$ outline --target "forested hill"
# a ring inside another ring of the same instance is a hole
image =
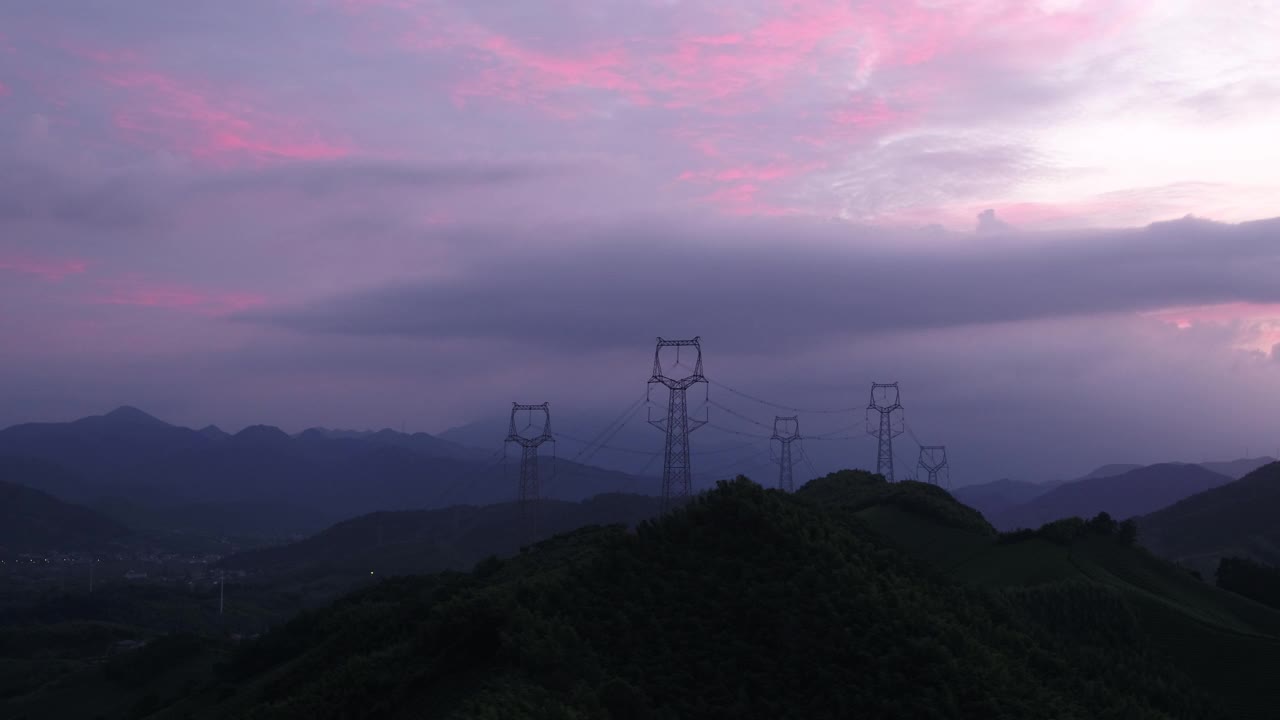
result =
[[[1139,521],[1141,541],[1157,554],[1198,567],[1203,573],[1213,573],[1220,558],[1231,556],[1248,557],[1273,566],[1280,565],[1280,471],[1280,462],[1275,462],[1257,469],[1239,480],[1186,498],[1177,503],[1146,516]]]
[[[1144,466],[1112,477],[1093,477],[1062,484],[1027,502],[995,513],[989,519],[999,529],[1036,528],[1045,523],[1072,516],[1090,517],[1104,511],[1117,518],[1127,518],[1152,512],[1194,494],[1229,483],[1233,478],[1210,471],[1199,465],[1171,463]]]
[[[25,486],[0,479],[0,553],[45,551],[50,549],[71,550],[101,550],[130,539],[130,531],[107,518],[87,508],[61,501],[47,494]]]
[[[294,575],[326,573],[368,576],[371,572],[379,576],[467,569],[486,556],[513,554],[530,541],[529,529],[516,502],[486,506],[466,505],[434,510],[378,512],[341,522],[318,534],[292,544],[248,551],[224,559],[220,564],[226,568],[270,575]],[[630,527],[659,513],[659,499],[647,496],[611,493],[603,494],[577,503],[544,499],[536,504],[535,540],[591,524],[620,524]]]
[[[1135,548],[1107,521],[1069,525],[1043,535],[1000,537],[975,513],[936,489],[916,483],[888,484],[866,473],[846,472],[815,480],[793,495],[764,489],[743,478],[721,484],[684,508],[628,531],[618,527],[588,527],[548,540],[508,560],[483,560],[472,573],[395,578],[362,590],[321,611],[310,612],[239,648],[206,679],[154,700],[156,718],[329,718],[348,717],[563,718],[1171,718],[1266,717],[1274,706],[1280,614],[1213,588]]]

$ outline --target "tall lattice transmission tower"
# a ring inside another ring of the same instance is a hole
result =
[[[533,405],[513,402],[508,435],[505,442],[518,444],[522,449],[517,497],[520,515],[528,541],[534,540],[537,532],[537,503],[540,498],[539,462],[539,447],[546,442],[556,442],[551,432],[551,416],[548,403]],[[542,414],[541,432],[536,435],[524,435],[525,431],[535,427],[535,416],[538,412]],[[522,413],[526,415],[527,423],[518,428],[518,419]]]
[[[771,441],[778,440],[781,446],[777,461],[779,465],[779,475],[778,488],[789,493],[794,491],[792,450],[791,444],[800,438],[798,417],[775,416]]]
[[[877,472],[891,482],[894,481],[894,461],[892,440],[904,431],[898,383],[872,383],[870,402],[867,409],[867,432],[878,438]],[[871,411],[878,412],[878,424],[874,429],[871,424]]]
[[[945,470],[949,474],[946,450],[945,446],[939,445],[935,446],[920,446],[920,452],[918,464],[918,469],[925,471],[929,484],[939,485],[939,474]]]
[[[689,433],[706,423],[706,419],[692,420],[688,417],[687,390],[698,383],[708,384],[703,372],[703,360],[699,336],[689,340],[667,340],[657,337],[652,374],[648,382],[649,388],[658,383],[668,388],[669,396],[665,418],[655,420],[650,415],[649,423],[665,431],[664,467],[662,485],[662,509],[667,511],[673,503],[683,500],[691,494],[692,482],[690,456]],[[665,348],[675,348],[675,367],[685,369],[689,374],[677,378],[666,375],[662,363],[662,355]],[[692,367],[681,363],[681,351],[690,347],[695,356]]]

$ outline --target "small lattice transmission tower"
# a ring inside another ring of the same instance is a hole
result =
[[[539,447],[546,442],[554,443],[555,439],[551,432],[551,416],[548,403],[533,405],[513,402],[508,435],[505,442],[518,444],[522,449],[517,497],[521,521],[524,525],[527,540],[532,541],[537,534],[537,504],[540,499],[539,460]],[[534,427],[534,413],[542,413],[542,425],[541,432],[535,436],[524,435],[524,431]],[[518,430],[517,418],[523,413],[527,415],[527,423]]]
[[[904,429],[898,383],[872,383],[870,402],[867,409],[867,432],[878,439],[877,463],[877,472],[889,481],[894,481],[894,461],[892,439],[903,433]],[[878,412],[878,424],[873,429],[871,419],[871,411]]]
[[[939,474],[946,470],[949,478],[948,464],[945,446],[938,445],[936,446],[920,446],[918,469],[923,470],[927,475],[927,479],[930,484],[939,485]]]
[[[775,416],[771,441],[778,440],[781,446],[777,460],[779,464],[779,475],[778,488],[789,493],[794,491],[792,449],[791,444],[800,438],[798,417],[794,416],[789,417]]]
[[[689,340],[667,340],[657,337],[652,374],[648,382],[650,390],[656,383],[664,386],[670,390],[665,418],[657,419],[649,418],[649,423],[665,431],[664,467],[662,485],[661,506],[664,511],[689,496],[692,490],[692,478],[690,456],[689,434],[706,423],[706,419],[693,420],[688,417],[687,390],[697,384],[708,384],[703,372],[703,360],[699,336]],[[691,348],[696,355],[694,364],[687,375],[677,378],[667,376],[662,365],[662,355],[664,348],[675,348],[675,367],[686,367],[679,362],[682,348]]]

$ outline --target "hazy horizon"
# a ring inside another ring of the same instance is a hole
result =
[[[1273,453],[1280,441],[1274,398],[1280,397],[1280,146],[1272,138],[1280,101],[1280,13],[1266,3],[1237,7],[1205,2],[917,2],[577,3],[538,13],[518,4],[388,0],[234,0],[192,8],[158,0],[117,2],[10,4],[0,9],[0,331],[0,424],[72,419],[129,404],[186,426],[381,427],[433,432],[503,414],[511,401],[552,403],[561,418],[611,418],[644,390],[655,337],[702,336],[709,378],[784,406],[863,407],[871,381],[900,381],[908,421],[924,443],[946,445],[956,473],[975,479],[1064,477],[1101,463]],[[775,413],[712,387],[712,399],[767,424]],[[806,427],[835,433],[838,423],[815,417]]]

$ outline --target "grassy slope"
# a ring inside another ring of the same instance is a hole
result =
[[[981,532],[936,523],[898,507],[874,506],[859,511],[859,517],[917,557],[925,559],[959,580],[991,587],[1086,581],[1117,589],[1125,594],[1154,643],[1189,676],[1197,678],[1213,694],[1226,700],[1231,715],[1238,717],[1269,717],[1280,701],[1280,688],[1273,680],[1280,663],[1280,613],[1240,596],[1220,590],[1140,548],[1122,547],[1109,538],[1088,537],[1063,546],[1039,538],[1003,545]]]

